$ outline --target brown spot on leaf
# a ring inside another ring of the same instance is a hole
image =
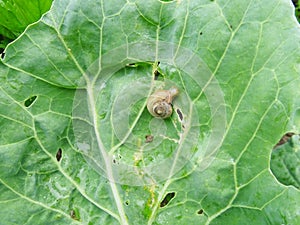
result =
[[[154,136],[152,135],[146,135],[145,138],[146,139],[145,142],[148,143],[152,142],[154,138]]]

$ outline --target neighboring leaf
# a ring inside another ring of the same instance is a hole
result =
[[[28,25],[39,20],[42,15],[43,14],[50,9],[51,4],[53,0],[38,0],[34,1],[18,0],[0,0],[0,34],[10,39],[14,39],[22,33]]]
[[[295,14],[298,21],[299,23],[300,21],[300,5],[298,0],[294,0],[292,1],[295,7]]]
[[[5,56],[0,65],[0,124],[2,129],[0,143],[0,189],[1,219],[9,224],[227,224],[300,224],[299,209],[300,193],[297,189],[280,184],[269,170],[271,150],[283,133],[293,128],[296,134],[299,120],[299,79],[300,35],[299,26],[294,17],[291,2],[287,0],[267,1],[211,1],[207,0],[175,1],[139,0],[133,1],[59,0],[54,2],[51,10],[37,23],[29,27],[23,35],[6,49]],[[173,102],[174,111],[172,117],[166,120],[152,119],[145,106],[148,97],[155,89],[166,88],[177,86],[181,92]],[[147,135],[153,135],[153,141],[145,142]]]
[[[299,136],[295,135],[291,137],[288,142],[281,146],[277,148],[272,152],[271,165],[271,169],[273,173],[280,182],[285,185],[292,185],[299,189],[300,187],[300,149]]]

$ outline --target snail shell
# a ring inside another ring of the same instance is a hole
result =
[[[175,96],[176,96],[180,93],[179,92],[178,88],[174,87],[173,87],[168,90],[159,90],[155,92],[150,96],[149,97],[147,103],[147,108],[151,115],[158,118],[163,118],[163,119],[167,118],[171,116],[173,111],[172,106],[172,102]]]

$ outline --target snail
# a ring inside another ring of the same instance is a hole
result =
[[[171,116],[173,111],[172,106],[172,102],[175,96],[179,95],[179,91],[177,87],[172,87],[168,90],[158,90],[151,95],[149,97],[147,103],[147,108],[150,114],[155,117],[164,119],[167,118]]]

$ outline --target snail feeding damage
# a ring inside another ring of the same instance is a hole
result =
[[[183,119],[183,115],[180,109],[177,109],[176,111],[179,117],[180,121],[184,120]]]
[[[147,104],[147,108],[150,114],[155,117],[164,119],[169,117],[171,116],[173,111],[172,106],[172,102],[175,97],[179,94],[179,91],[177,87],[173,87],[168,90],[159,90],[153,93],[148,99]]]
[[[182,48],[174,43],[147,40],[140,42],[127,43],[107,51],[98,59],[87,68],[79,82],[78,88],[74,95],[72,113],[72,139],[74,136],[74,146],[82,155],[85,162],[108,182],[131,186],[154,186],[179,176],[185,172],[186,166],[196,157],[201,157],[197,162],[203,159],[204,163],[199,163],[199,167],[204,170],[214,158],[214,154],[221,145],[223,134],[226,127],[226,120],[224,95],[210,69],[199,56],[187,48]],[[155,201],[163,207],[174,194],[170,194],[163,202],[164,195]],[[63,147],[60,162],[64,162],[64,151]],[[201,153],[197,153],[195,146],[201,146]],[[200,118],[200,110],[205,115]],[[117,156],[122,153],[122,160]],[[190,213],[195,213],[199,208]]]
[[[56,158],[58,162],[61,160],[62,156],[62,150],[63,149],[59,148],[56,154]]]

